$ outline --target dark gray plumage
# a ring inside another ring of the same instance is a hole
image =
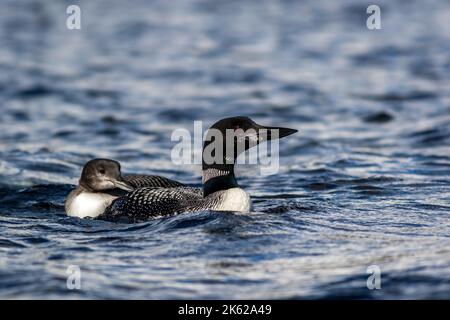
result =
[[[150,175],[127,175],[122,178],[134,188],[151,187],[169,188],[176,187],[181,187],[185,184],[160,176]]]
[[[138,222],[147,220],[151,217],[174,214],[184,212],[206,210],[214,204],[204,200],[201,189],[183,186],[185,187],[161,188],[155,188],[147,187],[139,188],[116,200],[105,210],[104,214],[98,217],[99,219],[113,221],[120,220],[126,222]]]

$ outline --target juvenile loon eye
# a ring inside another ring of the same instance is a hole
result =
[[[99,173],[103,175],[104,173],[105,175],[105,169],[104,168],[100,168],[99,171]]]

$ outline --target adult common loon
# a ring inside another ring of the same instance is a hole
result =
[[[247,212],[251,210],[251,200],[249,194],[238,185],[234,173],[234,164],[239,154],[264,141],[285,137],[298,131],[297,130],[279,127],[268,127],[257,124],[248,117],[233,117],[220,120],[209,129],[203,146],[202,159],[202,172],[203,192],[199,192],[198,189],[182,186],[163,188],[156,188],[148,187],[138,188],[114,200],[98,219],[115,221],[120,220],[132,222],[145,221],[152,217],[187,212],[206,210]],[[217,143],[216,139],[221,142],[219,148],[215,151],[212,161],[206,159],[206,151],[210,150],[213,143]],[[227,133],[230,129],[235,135],[227,139]],[[233,150],[231,157],[229,150]]]
[[[137,188],[144,187],[161,187],[166,188],[183,186],[183,184],[160,176],[144,175],[127,175],[122,178],[120,164],[116,161],[108,159],[94,159],[87,162],[83,168],[78,187],[71,192],[66,199],[65,210],[68,215],[82,218],[86,217],[90,217],[94,218],[102,214],[107,207],[116,199]]]

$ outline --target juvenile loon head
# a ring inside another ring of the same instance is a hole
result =
[[[94,159],[87,162],[83,168],[79,181],[79,185],[85,189],[92,192],[99,192],[118,188],[127,191],[132,191],[133,187],[126,183],[121,176],[120,164],[116,161],[108,159]]]
[[[244,116],[238,116],[222,119],[212,125],[208,131],[204,142],[202,158],[203,182],[204,196],[220,190],[230,189],[238,186],[234,176],[234,165],[238,156],[242,153],[262,142],[285,137],[298,131],[298,130],[280,127],[272,127],[259,125],[249,118]]]

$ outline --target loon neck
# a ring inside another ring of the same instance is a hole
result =
[[[239,187],[236,181],[234,173],[234,164],[228,164],[224,165],[203,165],[203,196],[205,197],[215,192],[229,189]]]
[[[96,192],[95,190],[90,187],[86,182],[81,179],[80,178],[79,183],[77,188],[81,191],[79,192],[88,192],[92,193]]]

